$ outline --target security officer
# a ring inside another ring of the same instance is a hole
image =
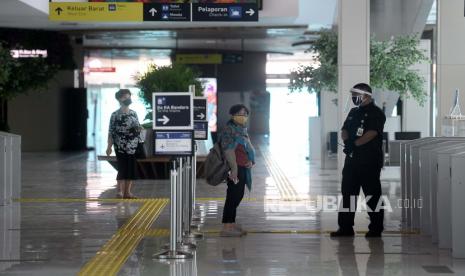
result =
[[[382,145],[383,131],[386,118],[381,109],[374,104],[372,97],[372,89],[368,84],[360,83],[353,87],[350,91],[352,95],[352,101],[356,107],[351,109],[346,119],[342,128],[341,137],[344,142],[344,152],[346,155],[345,162],[342,174],[342,205],[343,209],[340,209],[338,215],[338,223],[339,227],[338,231],[331,233],[331,237],[354,236],[354,231],[353,229],[357,200],[361,187],[367,200],[368,212],[370,219],[369,231],[365,237],[380,237],[383,230],[384,211],[380,200],[382,192],[380,178],[380,173],[383,166],[383,157]]]

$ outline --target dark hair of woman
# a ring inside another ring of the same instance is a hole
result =
[[[238,104],[233,106],[232,106],[229,111],[230,116],[231,115],[234,115],[238,113],[243,109],[246,111],[247,115],[251,114],[250,113],[249,109],[244,105],[242,104]]]
[[[131,93],[129,89],[121,89],[115,93],[115,98],[118,100],[122,98],[123,96],[127,94],[131,95]]]

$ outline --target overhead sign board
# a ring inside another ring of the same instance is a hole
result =
[[[242,64],[244,59],[243,55],[242,54],[238,54],[228,53],[223,55],[223,64]]]
[[[232,3],[226,4],[198,3],[192,3],[192,21],[216,21],[239,22],[255,22],[259,20],[258,11],[258,3],[253,4],[245,3],[236,4]]]
[[[194,97],[193,103],[194,115],[194,121],[207,121],[207,98],[203,97]]]
[[[222,54],[176,54],[176,63],[183,64],[222,64],[222,60],[223,58]]]
[[[84,68],[84,72],[95,73],[115,73],[116,71],[116,67],[99,67],[97,68]]]
[[[163,92],[161,93],[153,93],[153,130],[162,129],[193,130],[193,97],[192,93],[179,93],[171,92],[169,93]]]
[[[146,3],[143,7],[144,11],[143,12],[143,20],[146,21],[191,21],[191,5],[184,3],[175,4],[163,3]]]
[[[258,21],[258,13],[259,7],[257,3],[225,3],[221,4],[205,3],[152,3],[130,2],[49,2],[49,20],[53,21],[86,22],[132,22],[155,21],[223,21],[235,22],[248,21],[252,22]]]
[[[143,3],[126,3],[122,2],[102,3],[69,2],[68,2],[49,2],[49,20],[54,21],[90,21],[99,22],[103,21],[110,22],[139,21],[143,21],[142,12]]]
[[[154,134],[154,155],[159,156],[192,156],[194,151],[193,131],[191,130],[183,131],[185,130],[157,130]]]

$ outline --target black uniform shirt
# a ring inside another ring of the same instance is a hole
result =
[[[378,135],[368,143],[360,146],[355,146],[352,157],[355,160],[365,163],[378,162],[382,162],[383,150],[382,152],[383,134],[384,126],[386,118],[382,110],[372,102],[367,105],[351,109],[343,125],[342,130],[346,130],[350,139],[354,141],[362,136],[357,136],[357,131],[363,129],[363,134],[371,130],[376,131]]]

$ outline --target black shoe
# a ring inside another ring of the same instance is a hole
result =
[[[354,237],[355,234],[353,230],[349,231],[345,231],[340,229],[335,232],[331,232],[330,234],[330,237],[334,238],[337,237]]]
[[[382,236],[381,232],[376,232],[370,231],[366,233],[365,236],[367,238],[381,238]]]

